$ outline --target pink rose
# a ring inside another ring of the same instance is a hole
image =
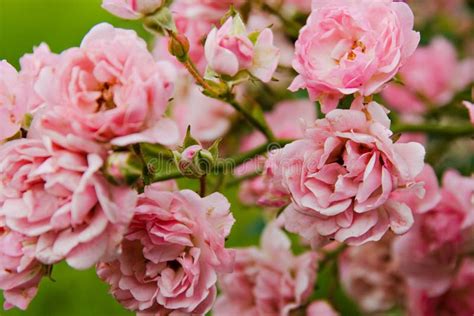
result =
[[[69,265],[77,269],[85,269],[95,264],[99,259],[106,260],[118,254],[121,239],[132,216],[136,197],[135,191],[126,187],[116,187],[108,183],[99,171],[103,164],[103,159],[97,154],[86,154],[74,152],[49,143],[45,146],[41,141],[33,139],[21,139],[7,143],[0,148],[0,217],[4,219],[5,225],[14,231],[19,232],[29,237],[37,237],[36,258],[44,264],[53,264],[65,259]]]
[[[447,290],[440,294],[435,296],[431,296],[425,291],[414,288],[410,289],[407,296],[408,302],[409,315],[414,316],[472,316],[474,313],[474,261],[470,258],[465,258],[460,264],[460,268],[454,279],[453,283]]]
[[[3,60],[4,61],[0,61],[0,121],[2,122],[0,128],[0,143],[6,139],[15,135],[20,130],[23,119],[26,112],[26,91],[24,86],[19,79],[16,69],[7,62]]]
[[[103,8],[113,14],[121,18],[133,20],[142,18],[147,15],[152,13],[160,8],[164,4],[165,0],[103,0],[102,5]]]
[[[231,127],[231,117],[235,114],[235,110],[228,104],[215,99],[204,96],[197,86],[193,85],[188,87],[186,92],[177,96],[173,103],[171,116],[177,123],[179,127],[180,133],[184,138],[188,126],[191,126],[192,135],[198,140],[205,143],[210,143],[226,134]]]
[[[400,70],[399,75],[404,84],[403,86],[393,83],[390,84],[383,90],[382,95],[391,107],[403,113],[423,113],[427,111],[430,106],[441,106],[450,102],[455,94],[463,89],[470,83],[474,81],[474,59],[467,59],[463,61],[458,61],[455,47],[447,40],[439,36],[433,40],[429,46],[418,48],[412,56],[407,60],[405,64]]]
[[[339,316],[339,315],[328,302],[320,300],[321,301],[315,301],[311,303],[307,309],[306,314],[306,316]]]
[[[414,228],[407,234],[396,240],[394,244],[394,253],[401,272],[411,287],[421,289],[431,296],[439,295],[449,287],[457,270],[458,257],[466,251],[466,247],[472,249],[472,244],[474,233],[474,179],[460,176],[456,171],[447,171],[443,178],[443,187],[441,193],[442,198],[437,205],[417,217]]]
[[[118,29],[104,23],[96,26],[84,37],[80,48],[72,48],[63,52],[55,68],[42,72],[39,80],[36,85],[38,93],[45,99],[48,105],[48,111],[42,116],[42,120],[57,121],[61,118],[69,122],[73,135],[101,142],[108,142],[120,146],[141,142],[160,143],[166,145],[175,144],[178,139],[178,129],[169,119],[162,119],[172,94],[175,70],[168,62],[156,63],[146,48],[146,43],[133,31]]]
[[[217,272],[231,272],[233,264],[233,252],[225,249],[225,239],[229,234],[234,220],[229,210],[230,204],[220,193],[215,193],[204,198],[199,197],[195,192],[187,190],[174,192],[162,191],[161,187],[154,184],[145,189],[145,193],[140,196],[134,217],[122,245],[123,251],[117,260],[107,263],[100,263],[97,268],[98,275],[111,286],[111,293],[126,308],[143,314],[164,315],[173,312],[180,314],[205,314],[215,301]]]
[[[380,313],[387,311],[403,302],[405,285],[391,254],[391,247],[394,237],[392,234],[387,234],[380,242],[371,242],[358,247],[348,247],[339,258],[339,275],[342,286],[348,295],[360,306],[362,310],[369,314]]]
[[[30,113],[35,112],[35,110],[44,104],[44,100],[36,93],[36,84],[42,71],[51,71],[46,69],[55,66],[59,60],[59,56],[51,52],[47,44],[43,43],[39,46],[35,47],[32,54],[25,54],[20,60],[21,69],[19,73],[20,80],[26,85],[27,101],[26,109]]]
[[[20,233],[11,231],[7,228],[2,226],[0,228],[0,287],[3,291],[3,295],[5,300],[4,305],[5,310],[15,307],[25,310],[28,306],[30,302],[36,295],[39,283],[48,268],[35,259],[36,238],[28,237]]]
[[[205,45],[205,54],[209,69],[219,74],[226,75],[233,77],[239,72],[243,70],[247,70],[254,76],[265,82],[269,82],[278,65],[279,53],[279,49],[273,45],[273,34],[271,30],[267,28],[260,32],[254,43],[248,36],[245,25],[239,16],[235,17],[231,17],[224,23],[220,29],[214,28],[208,36]]]
[[[275,136],[282,139],[293,139],[303,137],[304,125],[312,123],[316,118],[316,112],[315,105],[311,102],[307,100],[297,100],[293,101],[284,101],[276,105],[274,109],[270,112],[265,113],[265,117],[269,126],[271,126]],[[241,200],[247,204],[254,204],[260,200],[267,202],[267,193],[272,196],[272,192],[266,192],[269,188],[262,177],[243,182],[239,194]],[[240,176],[256,172],[263,169],[265,161],[262,157],[248,162],[235,170],[236,175]],[[265,143],[265,136],[259,132],[255,132],[243,139],[241,149],[243,151],[248,151],[256,147]]]
[[[413,214],[409,206],[393,199],[392,194],[400,190],[409,191],[416,177],[423,169],[424,147],[417,143],[395,143],[391,140],[390,121],[384,108],[374,101],[365,106],[359,97],[353,104],[350,110],[334,110],[327,114],[325,119],[317,120],[313,127],[307,128],[304,138],[296,141],[273,153],[267,163],[265,172],[269,182],[285,190],[291,197],[292,202],[282,214],[286,218],[285,227],[290,231],[300,234],[315,245],[324,239],[333,239],[353,245],[379,240],[389,228],[397,234],[402,234],[408,231],[413,223]]]
[[[312,12],[305,27],[301,30],[296,45],[293,66],[299,74],[290,86],[290,90],[295,91],[306,87],[312,100],[319,100],[325,113],[336,107],[339,99],[344,95],[359,93],[365,96],[373,94],[381,90],[384,84],[394,77],[400,67],[415,50],[420,38],[419,33],[413,31],[413,14],[406,3],[387,0],[313,0]]]
[[[272,223],[267,226],[263,233],[261,243],[261,249],[253,248],[236,249],[236,262],[233,274],[220,275],[219,282],[222,293],[218,298],[212,313],[217,316],[224,315],[290,315],[291,311],[303,305],[312,293],[315,284],[317,263],[315,254],[310,252],[305,253],[299,256],[294,256],[291,251],[291,242],[281,229]]]

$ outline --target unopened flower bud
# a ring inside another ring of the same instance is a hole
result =
[[[135,183],[142,175],[143,171],[143,164],[139,157],[135,154],[130,152],[115,152],[108,157],[106,163],[105,173],[108,179],[112,182],[116,184],[126,184],[131,185]]]
[[[188,57],[188,54],[190,46],[189,42],[186,36],[185,36],[181,34],[177,34],[170,38],[170,39],[168,47],[170,54],[176,57],[180,62],[184,62]]]
[[[176,151],[173,152],[175,160],[176,165],[180,172],[185,176],[195,178],[199,178],[207,174],[211,171],[215,164],[215,160],[212,154],[209,150],[204,149],[199,145],[193,145],[188,147],[182,152],[180,153]]]

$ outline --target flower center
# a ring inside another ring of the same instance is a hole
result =
[[[117,107],[113,100],[113,93],[111,87],[108,83],[103,83],[105,84],[102,84],[99,90],[101,91],[101,95],[97,100],[97,108],[96,112],[106,111]]]

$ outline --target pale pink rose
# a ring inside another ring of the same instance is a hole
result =
[[[28,237],[20,233],[11,231],[7,228],[2,226],[0,229],[0,287],[3,291],[3,295],[5,300],[4,305],[5,310],[15,307],[25,310],[31,301],[36,295],[39,283],[47,271],[47,267],[43,265],[35,259],[36,238]]]
[[[129,19],[131,20],[143,18],[145,16],[154,12],[160,8],[164,4],[165,0],[102,0],[102,7],[108,11],[112,14],[124,19]]]
[[[413,31],[413,14],[406,3],[389,0],[378,1],[368,0],[313,0],[313,10],[305,27],[301,30],[296,45],[295,58],[292,65],[299,74],[290,86],[290,90],[295,91],[303,88],[307,89],[312,100],[319,100],[325,113],[337,107],[337,102],[343,95],[359,93],[365,96],[373,94],[381,90],[384,84],[393,78],[409,56],[415,51],[420,37],[419,33]]]
[[[466,59],[462,61],[458,61],[455,47],[447,40],[439,36],[433,40],[429,46],[418,48],[399,71],[399,75],[404,84],[403,86],[395,83],[391,83],[383,90],[382,95],[391,107],[403,113],[423,113],[429,110],[430,106],[441,106],[450,102],[455,94],[463,89],[470,83],[474,81],[474,59]]]
[[[41,141],[34,139],[21,139],[4,144],[0,149],[0,217],[4,219],[5,225],[14,231],[19,232],[29,237],[38,237],[35,257],[44,264],[53,264],[65,259],[69,265],[77,269],[86,269],[100,260],[107,260],[118,254],[121,239],[133,214],[136,197],[135,191],[126,187],[113,186],[107,182],[100,172],[104,160],[97,154],[88,154],[73,152],[53,144],[44,145]]]
[[[274,109],[270,112],[265,113],[265,117],[275,136],[282,139],[294,139],[303,137],[303,132],[305,124],[311,124],[316,118],[316,111],[314,103],[307,100],[292,100],[288,101],[284,101],[276,105]],[[239,194],[240,199],[245,203],[250,205],[257,203],[260,199],[265,200],[268,187],[262,177],[259,177],[242,183]],[[250,161],[238,167],[235,171],[236,176],[241,176],[263,170],[265,159],[261,157]],[[265,143],[265,136],[259,132],[255,132],[243,139],[241,147],[241,151],[248,151]],[[271,191],[267,193],[271,196]]]
[[[438,295],[449,288],[457,269],[458,259],[468,248],[472,248],[472,244],[474,229],[474,178],[463,177],[456,172],[451,170],[445,173],[443,178],[442,197],[439,203],[431,209],[416,217],[415,226],[409,233],[396,240],[394,244],[394,253],[399,269],[411,287],[421,289],[432,296]]]
[[[217,316],[224,315],[240,315],[245,316],[256,315],[290,315],[291,311],[300,307],[304,304],[312,293],[316,278],[317,259],[315,253],[307,252],[295,257],[291,251],[291,243],[288,237],[272,222],[265,229],[262,236],[260,249],[253,247],[236,250],[236,262],[233,274],[220,275],[219,282],[221,294],[218,298],[212,313]]]
[[[321,301],[315,301],[311,303],[307,309],[306,314],[306,316],[339,316],[339,315],[328,302],[320,300]]]
[[[463,104],[468,110],[471,123],[474,124],[474,103],[468,102],[469,101],[464,101]]]
[[[285,190],[291,197],[292,202],[284,212],[285,226],[289,231],[297,233],[309,240],[315,247],[319,241],[333,239],[353,245],[379,240],[389,228],[397,234],[402,234],[408,231],[413,223],[413,214],[409,206],[394,199],[392,193],[418,188],[414,184],[416,176],[422,171],[425,151],[422,145],[415,143],[393,143],[391,138],[390,121],[384,108],[375,102],[364,105],[359,97],[353,104],[350,110],[333,110],[323,119],[317,120],[313,126],[306,129],[305,137],[296,141],[273,153],[268,160],[265,171],[268,181]]]
[[[186,92],[177,96],[173,103],[171,116],[177,123],[179,127],[180,133],[184,138],[188,126],[191,126],[191,130],[193,137],[202,142],[209,143],[225,135],[231,127],[231,117],[235,114],[235,110],[228,104],[215,99],[210,98],[202,94],[197,86],[193,85],[188,88]]]
[[[124,307],[140,314],[159,315],[167,315],[172,312],[177,315],[188,314],[204,314],[210,310],[215,299],[217,272],[229,273],[232,269],[234,252],[226,249],[224,244],[234,222],[233,217],[229,210],[230,205],[224,196],[219,193],[215,193],[204,198],[199,197],[194,191],[186,190],[173,192],[163,191],[161,187],[154,184],[145,188],[145,193],[140,196],[134,217],[122,245],[123,251],[117,260],[107,263],[100,263],[97,268],[98,275],[111,286],[110,292]]]
[[[43,43],[39,46],[34,48],[33,53],[22,56],[20,60],[21,69],[19,73],[20,80],[26,85],[27,101],[26,109],[29,113],[33,113],[39,107],[44,104],[44,100],[36,93],[36,84],[42,71],[51,71],[46,69],[56,66],[59,59],[58,55],[51,52],[47,44]]]
[[[26,90],[24,84],[20,81],[17,70],[7,62],[4,60],[0,62],[0,119],[1,123],[0,130],[0,143],[6,139],[15,135],[20,130],[23,119],[26,112]]]
[[[360,306],[362,310],[368,313],[382,312],[387,311],[403,302],[405,286],[403,280],[391,255],[391,247],[394,237],[392,234],[387,234],[381,241],[368,243],[361,246],[347,248],[339,258],[339,275],[342,286],[348,295]]]
[[[278,65],[279,55],[279,49],[273,45],[273,34],[271,30],[267,28],[260,32],[254,43],[251,41],[245,25],[239,16],[234,17],[230,17],[219,29],[215,28],[210,32],[206,40],[205,47],[205,55],[210,69],[216,73],[233,77],[241,71],[246,70],[256,77],[265,82],[269,82]]]
[[[70,123],[71,132],[80,137],[101,142],[108,142],[120,146],[141,142],[160,143],[168,146],[178,141],[178,129],[170,120],[162,118],[172,95],[175,70],[171,64],[164,62],[155,62],[147,50],[145,41],[139,38],[134,31],[119,29],[104,23],[96,26],[86,35],[79,48],[72,48],[63,52],[55,68],[42,72],[36,86],[38,94],[45,99],[49,109],[41,118],[47,121],[50,114],[56,121],[60,115]]]
[[[455,277],[453,282],[449,288],[444,292],[435,296],[431,296],[425,291],[414,288],[410,289],[407,293],[409,314],[411,316],[472,316],[474,313],[474,261],[470,258],[465,258],[460,264],[459,270]]]

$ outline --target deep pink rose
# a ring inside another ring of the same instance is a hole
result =
[[[421,289],[431,296],[439,295],[449,287],[457,270],[459,256],[473,248],[472,243],[474,239],[474,178],[463,177],[453,170],[446,172],[443,178],[443,185],[441,193],[441,201],[431,209],[416,217],[415,226],[409,233],[396,240],[394,244],[394,253],[401,272],[411,287]]]
[[[33,53],[22,56],[20,60],[21,69],[19,73],[20,80],[26,85],[27,103],[26,108],[28,113],[32,113],[36,111],[36,109],[44,104],[44,100],[36,93],[36,84],[42,71],[51,71],[48,68],[54,67],[59,61],[59,56],[51,52],[47,44],[43,43],[39,46],[34,48]]]
[[[383,90],[382,94],[389,106],[403,113],[423,113],[429,110],[430,106],[441,106],[450,102],[455,94],[463,89],[470,83],[474,81],[474,58],[466,59],[462,61],[458,61],[455,47],[445,38],[439,37],[433,40],[429,46],[418,48],[412,56],[407,60],[405,64],[400,70],[399,75],[404,84],[403,86],[395,83],[391,83]]]
[[[0,230],[0,287],[3,291],[3,295],[5,300],[4,305],[5,310],[15,307],[25,310],[28,306],[30,302],[36,295],[38,289],[38,285],[41,279],[46,272],[47,268],[35,259],[36,238],[26,236],[18,232],[14,232],[1,225]]]
[[[273,153],[268,160],[265,172],[269,182],[280,188],[284,188],[291,197],[292,202],[283,213],[286,228],[303,236],[315,245],[323,239],[333,239],[353,245],[379,240],[389,228],[397,234],[402,234],[408,231],[413,223],[413,214],[409,206],[392,198],[393,193],[401,190],[406,191],[417,187],[413,185],[415,178],[423,169],[424,147],[417,143],[393,143],[391,138],[390,121],[384,108],[375,102],[364,105],[359,97],[353,104],[350,110],[333,110],[323,119],[317,120],[313,127],[306,128],[305,137],[296,141]]]
[[[394,237],[392,234],[387,234],[380,242],[371,242],[358,247],[350,247],[342,253],[338,260],[339,264],[339,275],[341,284],[348,295],[360,306],[362,310],[369,314],[382,313],[387,311],[403,302],[404,297],[405,285],[391,254],[391,248]]]
[[[426,291],[414,288],[410,289],[407,294],[409,315],[412,316],[472,316],[474,313],[474,261],[470,258],[466,258],[460,263],[460,267],[450,287],[442,293],[433,297],[429,295]]]
[[[337,106],[337,102],[343,95],[359,93],[365,96],[373,94],[381,90],[384,84],[394,77],[400,67],[415,50],[420,38],[419,33],[413,31],[414,15],[406,3],[389,0],[313,0],[312,12],[305,27],[301,30],[296,45],[293,66],[299,74],[290,86],[290,90],[295,91],[303,88],[307,89],[312,100],[319,100],[325,113]]]
[[[254,76],[265,82],[269,82],[278,65],[279,55],[279,49],[273,45],[273,32],[268,28],[262,30],[254,42],[249,38],[245,25],[239,16],[231,17],[218,29],[214,28],[207,37],[205,45],[205,54],[209,69],[219,74],[226,75],[233,77],[243,70],[247,70]]]
[[[204,314],[210,310],[215,299],[216,291],[217,272],[229,273],[232,269],[234,253],[225,249],[224,240],[229,234],[234,221],[229,209],[230,205],[224,196],[219,193],[215,193],[204,198],[199,197],[195,192],[187,190],[173,192],[163,191],[161,186],[153,184],[145,189],[145,193],[140,196],[135,215],[122,245],[123,249],[122,253],[116,261],[99,264],[97,268],[99,276],[111,286],[111,293],[126,308],[143,314],[166,315],[171,312],[178,314]]]
[[[158,9],[164,4],[165,0],[103,0],[102,5],[103,8],[113,14],[121,18],[133,20],[142,18],[148,14],[152,13]]]
[[[49,71],[43,71],[36,85],[37,91],[48,103],[48,111],[42,116],[42,120],[57,121],[62,116],[64,120],[68,121],[73,134],[100,142],[108,142],[120,146],[141,142],[160,143],[166,145],[175,144],[178,139],[178,128],[169,120],[163,118],[168,102],[172,95],[175,70],[171,64],[164,62],[155,62],[146,47],[146,43],[133,31],[118,29],[104,23],[96,26],[86,35],[79,48],[72,48],[63,52],[57,65]]]
[[[15,135],[20,130],[23,119],[26,112],[26,99],[27,99],[25,86],[20,80],[16,69],[7,62],[3,60],[4,61],[0,61],[0,119],[1,123],[0,128],[0,143],[6,139]]]
[[[295,257],[291,251],[291,243],[288,237],[272,222],[263,232],[260,249],[253,247],[236,250],[236,262],[233,274],[220,275],[219,282],[222,293],[218,298],[212,313],[217,316],[224,315],[290,315],[291,311],[303,305],[312,293],[316,278],[317,261],[315,253],[307,252]]]
[[[270,112],[265,113],[265,117],[275,136],[282,139],[294,139],[303,137],[303,132],[305,125],[313,122],[316,118],[316,111],[314,103],[307,100],[298,100],[294,101],[284,101],[276,105],[274,109]],[[260,199],[265,204],[271,204],[269,200],[273,200],[273,195],[271,191],[272,187],[267,185],[262,177],[243,182],[240,189],[239,196],[242,201],[247,204],[256,204]],[[264,157],[259,157],[240,166],[235,170],[235,175],[240,176],[256,172],[263,169],[265,161]],[[241,151],[249,151],[256,147],[265,143],[265,136],[259,132],[255,132],[243,139],[241,147]]]
[[[126,187],[111,186],[99,172],[104,160],[97,154],[86,154],[74,152],[49,143],[45,146],[41,141],[34,139],[20,139],[4,144],[0,149],[0,217],[4,219],[5,225],[12,230],[30,237],[37,237],[36,258],[44,264],[53,264],[65,259],[70,266],[79,269],[86,269],[100,260],[112,259],[119,251],[120,242],[131,219],[136,198],[135,191]]]

